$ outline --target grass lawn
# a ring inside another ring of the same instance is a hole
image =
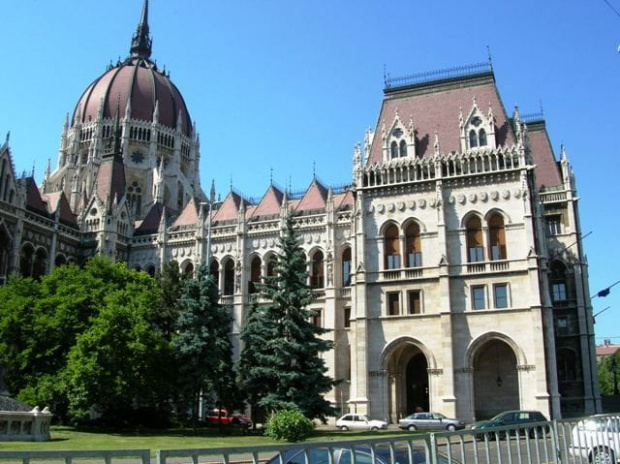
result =
[[[256,445],[267,445],[279,443],[261,435],[247,434],[237,430],[224,429],[221,433],[217,427],[199,429],[196,433],[189,429],[150,430],[146,429],[134,430],[115,430],[99,428],[78,428],[58,426],[51,426],[51,440],[47,442],[0,442],[0,451],[79,450],[132,449],[149,449],[153,452],[158,449],[172,449],[249,446]],[[321,428],[316,430],[310,440],[317,441],[344,440],[361,439],[378,436],[390,436],[404,433],[397,431],[372,432],[368,431],[358,432],[344,432]]]

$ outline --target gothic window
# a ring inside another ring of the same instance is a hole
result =
[[[324,288],[324,260],[322,251],[316,251],[312,257],[311,265],[310,284],[311,288]]]
[[[8,272],[8,268],[10,248],[10,241],[8,235],[4,230],[0,230],[0,280],[7,278]]]
[[[550,236],[554,236],[558,235],[562,233],[562,223],[561,219],[562,219],[561,215],[550,215],[545,217],[547,228],[547,234]]]
[[[551,264],[551,277],[550,281],[551,287],[551,295],[554,303],[562,303],[567,301],[568,299],[567,283],[566,268],[561,262],[556,261]]]
[[[390,153],[391,159],[399,158],[398,157],[398,145],[396,141],[392,141],[390,147]]]
[[[478,146],[478,141],[476,132],[472,129],[469,133],[469,140],[470,148],[474,148]]]
[[[420,229],[418,223],[412,222],[407,226],[405,235],[406,237],[406,251],[405,259],[408,267],[422,267],[421,239],[420,238]]]
[[[20,274],[24,277],[31,277],[32,273],[34,258],[34,249],[31,245],[27,244],[22,247],[20,257]]]
[[[212,260],[210,265],[209,268],[209,273],[211,277],[213,277],[214,280],[217,288],[219,289],[219,264],[216,260]]]
[[[346,248],[342,254],[342,286],[351,286],[351,267],[352,263],[351,256],[351,248]]]
[[[250,280],[248,289],[249,293],[254,293],[258,292],[257,284],[259,284],[261,280],[261,261],[260,257],[256,256],[251,260],[250,271]]]
[[[184,204],[184,190],[182,185],[179,181],[178,185],[177,200],[177,209],[180,210],[183,208]]]
[[[488,220],[489,232],[489,252],[491,260],[502,260],[507,259],[506,246],[505,230],[503,217],[499,214],[495,214]]]
[[[385,264],[384,262],[385,269],[400,269],[400,255],[399,232],[397,226],[392,224],[386,229],[384,237],[385,257]]]
[[[65,265],[66,263],[66,259],[64,255],[60,254],[58,254],[55,259],[54,263],[55,267],[59,267]]]
[[[487,140],[486,131],[482,128],[480,128],[478,136],[479,146],[486,146],[487,144]]]
[[[275,277],[277,274],[276,265],[277,267],[277,260],[276,255],[272,254],[266,259],[267,264],[266,275],[269,277]]]
[[[184,278],[191,278],[193,275],[194,271],[194,267],[192,263],[190,261],[185,267],[182,274]]]
[[[224,284],[223,295],[233,295],[234,293],[235,268],[235,263],[233,259],[226,260],[224,267]]]
[[[468,258],[468,262],[479,262],[484,260],[481,220],[476,216],[472,216],[467,222],[467,226],[466,226]]]
[[[399,145],[400,153],[400,157],[406,157],[407,155],[407,145],[405,141],[406,140],[401,140]]]

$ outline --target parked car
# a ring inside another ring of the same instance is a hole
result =
[[[209,424],[222,424],[231,425],[235,424],[239,425],[243,427],[250,428],[252,424],[249,418],[243,414],[235,413],[231,413],[225,409],[214,408],[206,410],[205,415],[205,421]]]
[[[386,421],[368,419],[365,415],[357,414],[345,414],[336,421],[336,427],[344,431],[352,429],[361,430],[383,430],[387,429],[388,425]]]
[[[334,460],[329,460],[329,452],[327,448],[311,448],[307,450],[308,459],[306,462],[306,454],[303,449],[292,449],[287,451],[282,454],[282,461],[279,453],[265,463],[267,464],[350,464],[354,462],[357,464],[389,464],[393,463],[404,464],[424,464],[430,461],[426,456],[426,452],[423,446],[412,446],[411,461],[409,458],[409,449],[407,445],[403,443],[399,443],[393,446],[394,457],[392,461],[390,453],[391,449],[388,443],[376,445],[374,448],[374,461],[371,448],[366,445],[362,445],[354,447],[354,460],[350,448],[338,447],[331,448],[333,452],[332,456]],[[451,463],[447,456],[440,454],[438,456],[438,464],[456,464],[455,460]]]
[[[464,429],[466,425],[464,421],[444,416],[443,414],[430,412],[419,412],[411,414],[405,418],[399,420],[399,428],[405,430],[413,431],[418,430],[446,430],[451,431]]]
[[[620,417],[616,416],[594,415],[587,419],[580,421],[577,425],[573,427],[571,434],[571,443],[569,447],[569,454],[575,457],[579,457],[587,459],[589,463],[598,464],[613,464],[617,463],[620,456]]]
[[[547,422],[546,418],[540,411],[533,411],[517,410],[503,412],[488,420],[480,421],[473,423],[471,427],[472,430],[483,431],[496,427],[513,427],[516,429],[530,423]],[[542,434],[543,429],[539,427],[538,428],[529,430],[531,437],[537,433]],[[506,436],[506,429],[498,432],[499,437],[502,438]],[[490,438],[495,438],[495,432],[489,432],[485,435]],[[485,433],[479,433],[477,437],[483,437]]]

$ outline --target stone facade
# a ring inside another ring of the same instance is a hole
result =
[[[299,195],[270,184],[260,201],[250,201],[232,191],[220,202],[202,192],[198,167],[200,143],[180,93],[151,60],[146,5],[132,44],[130,57],[107,70],[82,96],[71,121],[65,123],[57,168],[48,170],[40,189],[30,176],[15,174],[8,138],[0,150],[0,279],[12,273],[38,277],[63,264],[102,254],[153,274],[166,262],[175,259],[186,274],[207,262],[220,287],[222,303],[229,305],[234,318],[233,337],[238,355],[239,331],[249,305],[257,300],[254,283],[272,271],[270,264],[285,217],[292,212],[308,259],[309,282],[315,293],[316,323],[327,328],[336,348],[325,357],[332,376],[343,381],[327,396],[338,408],[395,421],[419,407],[470,421],[487,417],[506,409],[536,409],[554,418],[600,411],[587,268],[583,252],[574,177],[564,149],[556,161],[542,117],[521,117],[517,108],[509,117],[500,98],[492,68],[485,64],[434,74],[433,79],[419,78],[387,82],[377,126],[353,152],[353,176],[346,187],[327,187],[316,179]],[[137,80],[126,79],[125,86],[140,86],[140,73],[173,89],[168,101],[101,98],[94,107],[95,96],[121,93],[106,91],[110,75],[122,76],[132,68]]]

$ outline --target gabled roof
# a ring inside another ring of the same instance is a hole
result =
[[[255,217],[280,214],[284,193],[272,185],[267,190],[258,205],[254,208],[250,217]]]
[[[495,133],[498,146],[505,145],[509,146],[517,142],[496,87],[493,75],[491,72],[422,84],[413,86],[386,90],[375,134],[368,159],[367,165],[383,162],[382,131],[384,124],[386,132],[390,130],[397,115],[404,124],[408,125],[411,118],[416,130],[416,155],[420,157],[434,155],[434,139],[436,131],[442,153],[461,152],[460,142],[459,114],[467,115],[472,107],[474,100],[479,108],[486,114],[490,105],[496,119],[495,124]]]
[[[326,205],[327,193],[327,189],[319,183],[317,179],[314,179],[295,209],[297,211],[304,211],[324,209]]]
[[[231,191],[225,199],[213,217],[213,221],[224,221],[233,220],[237,219],[238,214],[241,204],[248,207],[248,203],[239,195],[235,192]]]
[[[354,198],[353,194],[351,190],[347,190],[345,193],[334,195],[334,205],[336,210],[343,209],[348,209],[354,205]]]
[[[167,211],[164,205],[160,203],[155,203],[151,208],[145,217],[141,222],[135,229],[135,235],[145,235],[152,234],[157,232],[163,215],[167,213]]]
[[[99,199],[104,202],[109,209],[113,203],[119,202],[124,195],[126,187],[125,171],[123,162],[115,156],[103,157],[97,175],[96,194]],[[106,203],[109,198],[110,204]]]
[[[178,217],[173,222],[172,226],[187,226],[194,225],[198,224],[199,220],[198,207],[196,199],[191,199],[188,203],[184,209]]]
[[[51,215],[59,213],[61,222],[70,225],[77,226],[77,220],[76,216],[71,209],[69,202],[63,190],[57,192],[53,192],[42,195],[43,200],[46,202],[48,213]]]
[[[531,122],[527,124],[532,157],[535,167],[536,182],[538,187],[557,187],[563,184],[560,172],[547,132],[545,122],[541,120],[539,121]]]
[[[30,210],[38,212],[45,215],[48,215],[48,208],[42,197],[34,179],[35,178],[30,177],[25,178],[26,186],[26,207]]]

